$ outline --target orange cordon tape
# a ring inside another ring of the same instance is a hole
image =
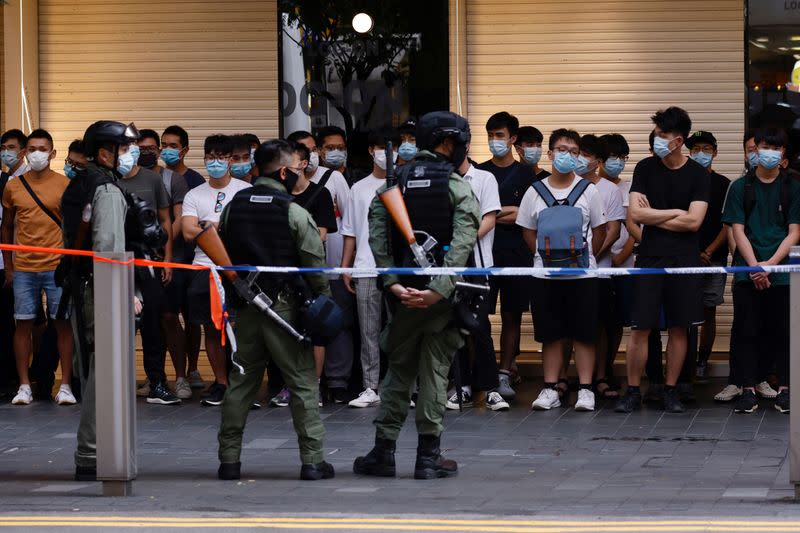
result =
[[[113,264],[146,267],[192,270],[196,271],[203,270],[209,271],[210,298],[211,317],[215,328],[221,331],[222,345],[225,346],[225,324],[228,318],[228,314],[224,309],[219,288],[214,276],[214,272],[210,267],[199,265],[190,265],[179,263],[156,261],[144,259],[135,259],[128,261],[118,261],[98,256],[95,251],[31,246],[7,244],[0,244],[0,250],[16,252],[28,252],[45,254],[90,257],[93,261]]]

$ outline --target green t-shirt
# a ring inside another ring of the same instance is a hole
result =
[[[758,261],[766,261],[773,255],[788,234],[788,224],[800,224],[800,182],[790,178],[785,172],[781,172],[780,176],[770,184],[766,184],[756,178],[753,185],[755,202],[749,217],[745,221],[744,194],[746,178],[740,178],[730,186],[723,213],[722,222],[727,225],[740,224],[745,225],[745,234],[751,244]],[[780,180],[791,179],[791,201],[788,215],[785,220],[781,210],[780,197],[781,185]],[[770,280],[773,285],[789,285],[789,274],[770,274]],[[746,266],[746,260],[736,251],[733,262],[733,266]],[[750,282],[748,274],[735,274],[734,282]],[[788,256],[781,263],[788,264]]]

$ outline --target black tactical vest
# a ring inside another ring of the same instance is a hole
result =
[[[432,253],[435,266],[442,266],[445,253],[451,242],[453,233],[453,220],[454,206],[450,203],[449,180],[454,171],[453,165],[445,161],[432,161],[423,159],[401,166],[398,171],[398,183],[402,191],[412,227],[416,231],[423,231],[431,235],[438,243]],[[417,267],[411,251],[406,241],[392,223],[392,246],[395,265],[402,267]],[[402,278],[401,283],[410,287],[424,288],[428,281],[424,277],[410,276]],[[424,237],[417,236],[418,243],[423,245]]]
[[[224,221],[222,239],[234,265],[273,266],[297,267],[300,263],[295,243],[289,229],[289,207],[292,201],[292,196],[264,185],[257,185],[237,193],[229,204],[227,217]],[[269,296],[274,299],[290,280],[290,276],[267,273],[261,273],[257,279],[258,286]]]

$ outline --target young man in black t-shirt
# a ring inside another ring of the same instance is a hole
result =
[[[712,133],[705,131],[696,131],[686,140],[686,145],[690,152],[690,157],[704,167],[709,174],[710,182],[708,210],[698,232],[699,244],[703,266],[726,266],[728,255],[728,230],[722,223],[722,211],[730,182],[728,178],[714,171],[712,167],[714,159],[717,155],[717,141]],[[698,378],[707,378],[707,365],[716,335],[716,308],[724,302],[724,292],[727,276],[723,274],[709,274],[702,277],[702,293],[704,313],[704,321],[698,345],[698,328],[694,326],[690,332],[687,364],[691,363],[697,354],[696,374]]]
[[[541,168],[539,164],[542,154],[543,133],[537,128],[532,126],[524,126],[519,128],[516,141],[514,145],[516,151],[520,162],[531,167],[535,177],[535,181],[539,181],[551,175],[550,172]]]
[[[501,212],[497,215],[493,249],[494,264],[498,267],[532,267],[533,255],[523,240],[521,228],[516,223],[519,205],[525,193],[536,178],[531,166],[515,161],[511,148],[517,140],[519,120],[508,112],[499,112],[489,118],[486,125],[489,147],[493,157],[477,167],[493,174],[498,183],[500,200],[502,207]],[[501,362],[498,392],[507,400],[514,399],[515,393],[510,384],[510,375],[514,359],[519,352],[522,313],[530,306],[530,279],[526,277],[491,277],[490,281],[495,305],[499,294],[501,310]]]
[[[654,151],[656,155],[640,161],[634,171],[628,209],[633,223],[644,225],[636,266],[661,268],[701,266],[698,232],[708,209],[710,176],[702,166],[682,153],[681,149],[691,130],[691,119],[683,109],[671,107],[655,114],[652,119],[655,125]],[[675,387],[686,355],[688,327],[702,321],[702,305],[700,295],[700,281],[696,276],[674,275],[650,275],[634,277],[634,298],[632,312],[632,331],[627,350],[628,389],[616,406],[616,411],[628,413],[641,406],[640,380],[647,360],[648,338],[651,330],[658,328],[663,308],[669,339],[664,399],[664,409],[669,412],[684,412]]]

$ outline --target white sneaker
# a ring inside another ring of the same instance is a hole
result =
[[[358,397],[349,402],[348,406],[357,408],[370,407],[379,404],[381,400],[378,394],[370,388],[368,388],[360,393]]]
[[[12,404],[17,405],[29,405],[33,400],[32,391],[30,385],[24,384],[20,386],[16,395],[12,400]]]
[[[778,392],[771,387],[768,382],[764,381],[755,386],[755,392],[763,398],[768,399],[773,399],[778,396]]]
[[[532,404],[532,408],[535,410],[549,410],[552,408],[560,407],[561,403],[557,391],[551,388],[544,388],[540,393],[537,399]]]
[[[486,407],[493,411],[506,411],[510,409],[509,405],[498,392],[492,391],[487,393],[486,403]]]
[[[729,384],[720,392],[714,396],[714,400],[720,402],[729,402],[736,398],[742,394],[742,388],[735,385]]]
[[[579,389],[578,394],[578,398],[574,408],[577,411],[594,411],[595,407],[595,397],[594,393],[590,390],[586,389]]]
[[[190,399],[192,396],[192,390],[190,385],[188,381],[184,378],[177,378],[175,385],[176,396],[180,399]]]
[[[149,396],[150,392],[150,385],[149,380],[146,380],[142,386],[137,389],[136,394],[137,397],[145,397]]]
[[[62,384],[55,398],[55,402],[59,405],[75,405],[77,401],[72,393],[70,385],[66,384]]]

